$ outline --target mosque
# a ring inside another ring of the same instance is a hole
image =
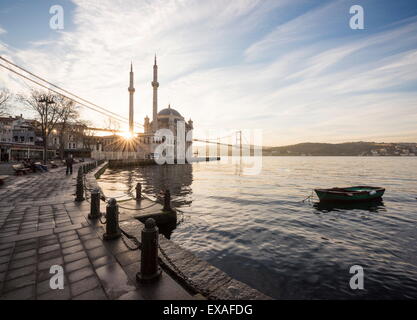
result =
[[[135,95],[133,64],[131,64],[130,73],[130,81],[128,89],[129,95],[129,130],[132,140],[129,144],[119,142],[114,140],[104,146],[105,151],[132,151],[137,152],[139,157],[148,158],[158,156],[157,152],[158,146],[162,143],[173,151],[175,159],[184,158],[185,154],[178,154],[177,146],[184,146],[183,150],[191,152],[192,146],[192,138],[193,120],[185,121],[184,117],[176,110],[169,105],[165,108],[158,112],[158,90],[159,86],[158,77],[158,68],[156,56],[155,57],[153,71],[153,80],[151,83],[153,89],[152,120],[146,115],[143,125],[144,132],[135,135],[134,130],[134,93]],[[160,133],[167,131],[162,129],[168,129],[173,134],[168,138]]]

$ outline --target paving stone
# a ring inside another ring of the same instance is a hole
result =
[[[116,255],[116,254],[124,252],[129,251],[129,250],[126,246],[121,239],[117,239],[115,240],[104,242],[104,244],[108,250],[112,252],[112,254]]]
[[[77,296],[83,293],[91,290],[96,288],[96,287],[100,286],[100,283],[95,275],[90,277],[89,277],[73,283],[70,285],[72,296]]]
[[[38,239],[34,238],[36,239],[30,238],[32,239],[20,240],[22,241],[17,241],[15,246],[18,247],[27,245],[36,244],[38,243]]]
[[[8,266],[8,262],[0,264],[0,272],[5,272],[7,270]]]
[[[82,227],[82,224],[69,224],[69,225],[61,227],[58,227],[54,229],[54,231],[55,233],[59,233],[65,231],[78,229]]]
[[[126,293],[137,289],[135,287],[119,264],[115,263],[113,264],[105,265],[95,270],[105,291],[107,296],[111,299],[116,299]]]
[[[73,298],[75,300],[107,300],[107,298],[102,288],[96,288],[92,290],[91,290]]]
[[[1,250],[0,253],[0,257],[4,257],[5,256],[9,257],[10,256],[12,251],[14,250],[12,249],[14,248],[10,247],[9,248]]]
[[[47,269],[39,270],[37,274],[37,280],[36,278],[37,283],[39,283],[47,280],[48,282],[53,275],[50,272],[50,268],[45,268]]]
[[[5,300],[26,300],[33,299],[34,297],[34,290],[35,286],[33,285],[29,286],[18,289],[7,293],[1,296],[0,299]]]
[[[184,289],[176,282],[164,272],[163,272],[160,279],[153,283],[139,283],[138,288],[141,293],[146,300],[166,300],[170,299],[175,300],[190,300],[192,299],[189,293]]]
[[[64,262],[62,257],[61,256],[59,257],[54,258],[39,262],[38,265],[38,270],[43,270],[47,269],[48,270],[54,265],[58,265],[63,266],[63,262]]]
[[[77,232],[80,236],[90,234],[95,231],[94,230],[94,229],[90,227],[84,227],[86,228],[81,228],[77,230]]]
[[[73,235],[69,235],[64,237],[60,237],[60,242],[63,243],[79,239],[78,235],[76,234],[71,234]]]
[[[13,255],[13,259],[19,259],[29,257],[36,255],[36,249],[32,249],[25,251],[16,253]]]
[[[3,292],[7,292],[15,290],[30,285],[34,285],[35,283],[35,278],[36,278],[34,273],[28,275],[11,280],[6,280],[3,287]]]
[[[64,238],[73,236],[77,236],[77,234],[75,230],[70,230],[68,231],[60,232],[58,235],[60,239]]]
[[[83,241],[83,244],[86,249],[93,249],[99,247],[103,245],[103,242],[101,240],[97,239],[88,239],[90,240]]]
[[[26,251],[34,249],[38,248],[37,247],[37,243],[33,243],[29,244],[20,246],[16,246],[14,252],[17,253]]]
[[[88,258],[82,258],[82,259],[71,262],[66,264],[65,267],[66,272],[72,272],[74,271],[90,265],[90,262]]]
[[[62,249],[62,253],[65,255],[71,254],[84,250],[83,246],[81,245],[82,244],[78,245]]]
[[[28,266],[12,270],[7,271],[7,275],[6,279],[9,280],[17,278],[33,273],[36,270],[35,265],[30,265]]]
[[[81,251],[67,255],[64,256],[64,259],[65,263],[68,263],[85,258],[87,258],[87,254],[83,251]]]
[[[43,247],[53,246],[51,245],[57,245],[58,241],[58,239],[49,239],[51,240],[47,240],[39,241],[39,247],[41,247],[40,249],[48,250],[47,249]]]
[[[10,242],[8,243],[0,243],[0,250],[3,250],[9,248],[14,247],[14,243]]]
[[[45,293],[38,296],[37,299],[40,300],[68,300],[71,298],[70,291],[68,286],[64,287],[64,289],[59,289],[51,290]]]
[[[124,266],[140,261],[140,251],[128,251],[116,255],[116,258],[121,265]]]
[[[15,269],[30,265],[36,264],[37,260],[35,256],[33,256],[31,257],[24,258],[22,259],[12,260],[9,264],[9,269]]]
[[[52,230],[44,230],[40,231],[28,233],[20,234],[14,236],[10,236],[6,238],[3,242],[5,241],[9,242],[13,242],[27,239],[31,239],[43,236],[52,233]]]
[[[41,254],[45,253],[59,249],[60,249],[60,245],[56,243],[55,244],[49,245],[42,247],[39,248],[38,253]]]
[[[104,265],[114,263],[116,262],[116,259],[111,255],[106,255],[104,256],[93,260],[93,265],[96,269]]]
[[[10,259],[10,257],[8,256],[3,256],[1,257],[0,258],[0,264],[8,262]]]
[[[53,251],[52,251],[42,254],[41,253],[38,257],[39,261],[43,261],[52,259],[58,257],[62,255],[60,249],[58,249]]]
[[[61,244],[61,246],[63,249],[78,245],[81,245],[82,244],[80,240],[74,240],[72,241],[66,242]]]
[[[87,250],[87,253],[91,260],[94,260],[99,258],[110,254],[110,253],[105,247],[101,246],[90,250]]]
[[[70,283],[73,283],[86,278],[95,274],[92,268],[90,267],[85,267],[80,269],[79,269],[70,273],[69,272],[68,278]]]
[[[124,294],[118,298],[116,299],[119,300],[145,300],[139,291],[131,291],[129,292]]]
[[[37,283],[36,290],[37,296],[41,295],[48,292],[52,290],[50,286],[50,277],[49,279],[42,281],[38,281]],[[65,285],[64,286],[65,288]]]

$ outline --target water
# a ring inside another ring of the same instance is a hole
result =
[[[168,187],[173,195],[174,204],[185,212],[182,223],[171,233],[171,239],[235,278],[277,299],[366,299],[417,298],[417,158],[383,157],[264,157],[262,172],[258,175],[249,176],[242,174],[242,167],[239,163],[229,164],[215,162],[187,165],[143,167],[131,170],[108,170],[100,179],[109,195],[118,195],[132,189],[137,182],[142,182],[146,193],[154,194]],[[332,208],[318,206],[315,202],[301,202],[311,193],[313,188],[352,185],[369,185],[386,187],[383,203],[367,206]],[[351,290],[349,284],[351,276],[349,270],[354,264],[364,267],[364,290]]]

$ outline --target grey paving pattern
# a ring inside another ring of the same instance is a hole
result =
[[[124,300],[139,299],[194,299],[191,295],[169,276],[164,272],[160,281],[145,285],[136,282],[135,278],[140,266],[140,251],[131,251],[121,239],[106,241],[102,240],[104,229],[99,221],[92,221],[87,218],[89,211],[89,203],[85,201],[81,203],[74,202],[76,175],[66,177],[64,168],[59,168],[43,174],[31,174],[9,179],[4,186],[0,187],[0,300],[13,299],[63,300],[118,299]],[[64,267],[64,289],[52,290],[49,283],[52,276],[50,269],[54,264]],[[121,216],[121,224],[138,235],[142,225],[137,221],[130,218]]]

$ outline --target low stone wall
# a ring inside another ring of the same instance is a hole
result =
[[[160,246],[171,261],[170,263],[162,254],[160,258],[162,266],[166,270],[181,283],[190,290],[201,294],[205,297],[211,300],[269,300],[273,299],[245,284],[232,278],[222,271],[205,261],[198,258],[192,253],[170,240],[160,235]],[[179,268],[180,274],[175,268]]]

